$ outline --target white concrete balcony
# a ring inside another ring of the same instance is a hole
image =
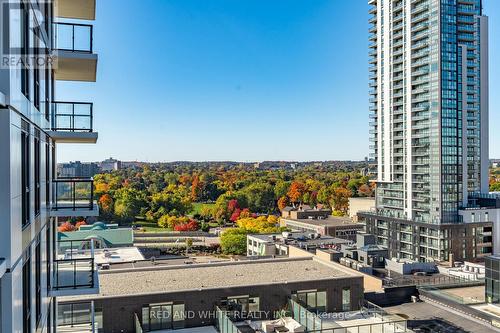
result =
[[[88,239],[87,240],[69,241],[59,240],[57,258],[54,260],[51,285],[51,296],[55,297],[68,296],[74,296],[92,294],[99,294],[99,282],[97,266],[94,259],[94,240]]]
[[[54,0],[54,17],[73,19],[90,20],[95,20],[96,6],[96,0]]]
[[[93,26],[86,24],[62,23],[54,23],[55,37],[54,60],[55,80],[68,81],[96,82],[97,67],[98,55],[93,53]]]
[[[59,178],[52,181],[53,185],[54,201],[52,205],[51,212],[51,217],[88,217],[99,216],[99,209],[97,204],[94,200],[94,193],[93,178]]]
[[[49,134],[56,143],[96,143],[99,135],[93,131],[93,103],[69,102],[55,102],[52,104],[53,108],[52,128]]]

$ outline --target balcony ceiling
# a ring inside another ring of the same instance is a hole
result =
[[[96,4],[96,0],[54,0],[54,5],[55,17],[74,19],[91,20],[95,20]]]
[[[63,81],[73,81],[96,82],[97,64],[98,58],[97,54],[89,53],[74,52],[70,51],[58,50],[55,53],[55,79]]]
[[[50,131],[49,136],[57,143],[83,143],[96,144],[98,137],[98,133],[94,132],[88,133],[90,132],[80,132],[58,131]]]

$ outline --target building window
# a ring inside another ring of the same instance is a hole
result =
[[[31,260],[30,255],[31,249],[29,246],[26,252],[23,264],[22,280],[23,292],[23,333],[31,333]]]
[[[20,21],[21,27],[21,42],[22,50],[21,52],[23,57],[21,61],[21,91],[29,101],[29,84],[30,86],[29,77],[29,72],[28,61],[30,45],[30,18],[28,5],[23,1],[21,1],[20,9],[21,11],[21,17]]]
[[[52,220],[49,220],[46,226],[46,261],[47,281],[47,294],[48,294],[50,290],[50,286],[51,266],[51,241],[52,237],[51,232],[51,228]]]
[[[41,100],[41,90],[40,75],[41,69],[39,68],[40,46],[40,38],[41,38],[39,29],[35,29],[34,48],[34,53],[33,57],[34,61],[33,71],[34,75],[34,80],[33,85],[34,83],[33,91],[34,95],[33,102],[36,109],[40,112]]]
[[[29,188],[30,180],[30,137],[29,130],[30,132],[29,124],[24,120],[22,121],[21,142],[21,174],[22,210],[22,227],[29,225],[30,221],[30,186]]]
[[[312,312],[326,312],[327,300],[327,296],[326,291],[307,290],[305,291],[297,291],[293,298],[296,298],[296,301],[302,305],[307,307],[308,310]]]
[[[41,261],[41,248],[40,239],[38,239],[38,242],[35,248],[35,290],[36,296],[35,300],[36,306],[36,326],[38,327],[40,322],[41,316],[41,306],[42,302],[41,297],[41,266],[42,268]]]
[[[41,200],[41,152],[40,131],[35,129],[34,148],[34,171],[35,201],[34,205],[35,211],[35,216],[38,216],[40,214]]]
[[[167,303],[151,304],[142,307],[142,324],[144,331],[148,332],[151,331],[169,329],[175,329],[184,328],[185,324],[185,307],[183,303],[177,303],[171,302]]]
[[[227,304],[228,308],[234,311],[242,313],[254,313],[259,311],[260,307],[260,301],[259,297],[251,297],[248,295],[243,296],[235,296],[227,298]]]
[[[345,311],[350,311],[351,309],[351,292],[350,287],[346,287],[342,289],[342,310]]]
[[[45,150],[45,187],[46,185],[45,192],[45,198],[46,208],[48,209],[50,205],[51,202],[50,197],[50,169],[51,171],[50,164],[50,149],[49,138],[48,135],[46,139]]]

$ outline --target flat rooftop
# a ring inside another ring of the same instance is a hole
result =
[[[106,297],[130,295],[173,292],[178,291],[204,289],[214,289],[241,286],[264,285],[289,282],[310,281],[358,276],[332,264],[322,262],[309,258],[277,259],[250,261],[184,265],[159,268],[151,268],[99,271],[100,294],[84,298]]]
[[[409,319],[412,323],[410,328],[415,330],[418,329],[422,332],[461,332],[488,333],[499,332],[494,327],[460,312],[428,302],[419,302],[417,303],[406,303],[397,306],[387,307],[383,309],[389,313],[400,314]]]
[[[332,226],[332,227],[348,225],[362,226],[362,224],[357,223],[352,220],[351,218],[347,217],[343,217],[329,216],[328,218],[318,219],[298,219],[284,218],[282,219],[286,222],[298,222],[311,225],[322,226]]]
[[[310,244],[346,244],[351,243],[351,241],[326,235],[322,235],[318,238],[310,239],[310,233],[298,233],[290,232],[292,236],[288,238],[284,238],[282,234],[276,234],[278,233],[270,234],[250,234],[249,236],[266,242],[273,243],[281,243],[286,240],[289,243],[298,242]],[[272,240],[272,236],[276,236],[276,240]]]

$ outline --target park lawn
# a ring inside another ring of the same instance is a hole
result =
[[[216,204],[202,203],[194,203],[192,204],[193,208],[190,214],[191,215],[200,214],[203,208],[204,207],[209,206],[207,207],[212,207]]]
[[[140,225],[145,232],[163,232],[172,231],[172,229],[170,228],[162,228],[157,225],[158,224],[154,222],[144,221],[137,221],[132,224],[134,225]]]

